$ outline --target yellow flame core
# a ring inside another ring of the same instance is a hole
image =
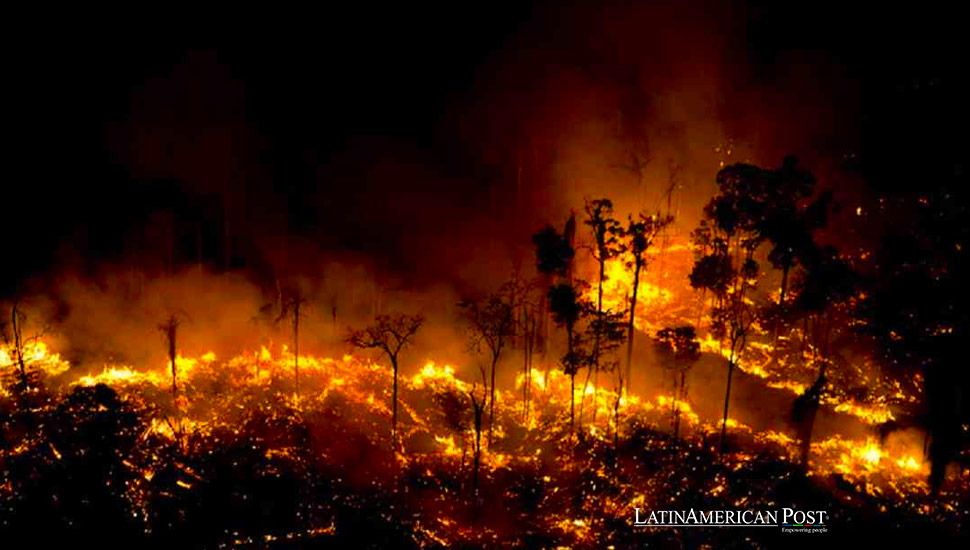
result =
[[[618,428],[625,431],[630,423],[640,419],[656,426],[669,426],[673,415],[680,416],[682,429],[687,435],[720,432],[720,422],[703,422],[689,401],[670,395],[657,395],[650,399],[633,394],[620,395],[610,386],[578,383],[570,396],[571,378],[558,369],[533,368],[529,376],[532,400],[527,421],[519,395],[527,376],[519,374],[514,390],[497,391],[495,441],[504,440],[511,425],[526,430],[547,430],[568,415],[570,398],[577,409],[577,424],[592,437],[609,441]],[[854,480],[878,480],[902,492],[924,491],[928,467],[918,448],[883,448],[872,438],[856,440],[835,436],[811,444],[811,472],[821,475],[838,473]],[[357,405],[359,411],[388,423],[391,414],[390,403],[391,369],[348,356],[338,359],[300,356],[301,376],[305,394],[291,396],[288,404],[298,410],[320,403],[334,391]],[[457,431],[448,427],[427,404],[434,401],[420,397],[448,391],[466,397],[473,386],[458,376],[453,366],[427,361],[414,376],[402,376],[399,413],[406,434],[426,433],[439,456],[458,461],[471,452],[474,433],[469,424]],[[265,391],[292,379],[293,356],[283,347],[277,355],[265,347],[221,362],[213,352],[194,357],[178,355],[175,361],[181,391],[196,395],[220,379],[226,395],[243,394],[249,387]],[[41,342],[25,350],[24,358],[53,381],[70,386],[110,385],[120,392],[157,397],[171,390],[171,365],[166,363],[144,370],[124,365],[105,365],[100,372],[77,377],[57,378],[67,373],[71,366]],[[192,433],[206,432],[218,426],[233,426],[232,411],[210,406],[198,411],[182,401],[179,415],[151,418],[143,437],[159,437],[177,441]],[[730,417],[726,428],[732,433],[752,437],[758,443],[783,447],[791,458],[797,456],[798,441],[789,435],[769,430],[758,431]],[[487,469],[502,468],[514,462],[536,462],[542,449],[494,452],[487,447],[481,464]],[[0,347],[0,368],[5,372],[16,367],[9,351]],[[878,419],[878,411],[860,411],[856,414]],[[570,529],[581,533],[584,527],[570,520]],[[740,464],[749,456],[736,452],[734,460]],[[61,452],[51,447],[50,454],[56,458]],[[142,475],[149,480],[155,473],[146,471]],[[12,449],[14,455],[27,449]],[[838,402],[836,409],[848,406]],[[401,462],[412,459],[401,455]]]

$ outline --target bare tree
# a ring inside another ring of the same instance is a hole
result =
[[[0,332],[17,368],[17,387],[24,397],[30,389],[31,372],[27,369],[26,348],[30,345],[37,342],[46,332],[46,327],[31,336],[24,336],[24,328],[27,322],[27,315],[21,308],[18,302],[14,302],[11,308],[11,318],[10,323],[0,323]]]
[[[178,328],[181,323],[176,315],[172,314],[164,321],[158,325],[158,329],[163,335],[166,341],[168,359],[169,357],[172,380],[172,389],[173,401],[177,406],[178,396],[177,363],[176,359],[177,355],[177,336]]]
[[[515,334],[515,308],[519,286],[514,280],[502,286],[499,292],[478,300],[463,301],[459,305],[464,311],[464,316],[470,326],[469,336],[471,349],[476,352],[487,352],[490,360],[490,382],[488,386],[489,406],[488,440],[491,444],[494,422],[494,410],[496,387],[496,370],[501,354]]]
[[[473,450],[473,488],[477,494],[479,483],[479,476],[482,452],[481,436],[482,436],[483,419],[486,395],[484,390],[480,401],[475,395],[476,388],[475,385],[469,393],[469,397],[473,406],[474,418],[474,426],[475,436]]]
[[[378,315],[373,325],[360,330],[350,330],[346,340],[351,345],[360,349],[378,349],[384,352],[392,364],[393,374],[392,419],[392,434],[397,434],[397,420],[399,356],[402,350],[412,343],[417,332],[424,322],[424,318],[420,315],[395,314],[397,315]]]
[[[523,422],[528,422],[530,414],[530,405],[532,389],[532,370],[537,337],[538,327],[536,315],[536,303],[525,303],[522,308],[522,312],[519,318],[519,330],[523,338],[523,385],[522,389],[523,407]]]
[[[281,293],[280,300],[280,312],[275,321],[277,324],[285,319],[289,319],[292,325],[293,343],[295,385],[296,396],[300,396],[300,380],[299,361],[300,357],[299,348],[299,332],[301,319],[305,316],[305,312],[301,311],[309,302],[307,298],[298,290],[294,289],[285,294]]]

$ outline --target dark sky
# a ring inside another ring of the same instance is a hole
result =
[[[457,272],[440,266],[461,263],[496,232],[518,238],[532,226],[509,229],[509,205],[523,148],[534,152],[529,176],[542,191],[522,200],[537,212],[562,201],[557,177],[542,166],[560,166],[558,139],[586,127],[562,115],[615,96],[621,112],[629,89],[648,98],[642,120],[651,136],[676,144],[662,150],[685,150],[676,140],[693,140],[693,113],[673,124],[679,91],[705,87],[709,73],[716,73],[716,118],[729,136],[739,135],[772,159],[792,148],[821,164],[863,175],[867,191],[923,190],[966,181],[967,82],[955,14],[925,3],[901,12],[810,2],[611,4],[605,9],[561,3],[456,2],[436,6],[386,5],[328,8],[314,13],[159,12],[63,14],[58,22],[29,17],[7,51],[9,168],[4,187],[7,268],[3,270],[2,289],[10,294],[32,277],[68,266],[86,270],[105,261],[142,260],[163,254],[156,232],[168,215],[176,219],[175,253],[183,263],[195,257],[216,269],[255,268],[282,261],[278,237],[287,234],[321,250],[356,254],[406,278]]]

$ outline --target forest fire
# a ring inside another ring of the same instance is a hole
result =
[[[814,2],[523,2],[328,6],[318,17],[262,10],[251,25],[222,10],[211,23],[198,11],[151,30],[161,13],[100,27],[77,18],[20,39],[10,72],[12,173],[3,189],[4,248],[0,282],[0,547],[126,549],[701,549],[966,547],[970,533],[970,370],[963,367],[970,326],[970,199],[967,86],[958,16],[922,6],[900,12]]]
[[[180,323],[173,316],[160,326],[170,356],[153,367],[110,363],[76,369],[39,336],[0,347],[0,390],[10,419],[25,414],[72,433],[76,418],[103,418],[99,423],[127,420],[127,451],[110,451],[132,528],[154,537],[159,531],[175,533],[187,520],[159,525],[159,509],[214,489],[220,459],[239,465],[241,458],[219,457],[220,447],[242,445],[254,467],[305,476],[324,469],[332,495],[327,505],[311,499],[296,517],[207,535],[222,545],[257,546],[283,540],[342,540],[349,528],[340,510],[361,508],[358,495],[365,487],[406,510],[433,502],[434,520],[416,511],[404,537],[421,548],[487,543],[507,527],[468,523],[488,499],[531,502],[518,517],[562,546],[585,547],[621,540],[630,505],[645,506],[659,499],[690,499],[692,493],[657,483],[658,478],[642,469],[643,460],[655,461],[663,476],[678,476],[683,467],[708,469],[712,477],[695,489],[708,500],[733,506],[776,501],[773,491],[777,484],[808,483],[831,488],[830,505],[854,502],[866,508],[965,524],[959,503],[970,490],[966,471],[949,476],[946,490],[930,487],[924,435],[917,431],[882,431],[896,421],[892,406],[918,404],[921,379],[881,381],[869,361],[862,368],[823,360],[801,326],[788,327],[785,340],[773,345],[767,326],[752,325],[748,348],[740,352],[705,312],[705,299],[684,285],[700,249],[674,241],[663,277],[651,282],[618,258],[603,264],[603,309],[628,310],[635,282],[638,299],[630,323],[642,334],[655,335],[653,381],[644,386],[617,367],[602,370],[587,363],[585,376],[523,352],[525,365],[509,388],[488,380],[505,345],[533,349],[538,325],[524,306],[524,335],[504,328],[524,287],[506,284],[502,297],[462,305],[471,324],[472,346],[492,358],[491,369],[479,365],[480,381],[463,377],[454,366],[427,361],[412,375],[399,373],[398,356],[424,321],[420,316],[377,317],[377,326],[349,334],[346,342],[359,349],[379,349],[394,367],[356,354],[333,358],[294,353],[284,344],[221,358],[211,351],[188,357],[176,345]],[[690,394],[693,364],[734,365],[757,386],[781,392],[796,403],[819,389],[804,379],[821,365],[850,374],[827,383],[813,407],[830,416],[826,432],[813,438],[796,420],[780,430],[749,413],[719,417]],[[70,463],[85,455],[84,443],[42,431],[15,433],[0,458],[7,472],[35,462]],[[296,299],[280,299],[281,318],[291,315],[294,340],[299,334],[301,315],[287,304],[303,304]],[[582,497],[575,517],[536,514]],[[0,500],[16,504],[20,489],[9,482],[0,486]],[[584,293],[587,309],[601,297],[592,285]],[[690,324],[691,319],[706,332],[656,328]],[[782,343],[800,342],[805,350],[780,352]],[[572,345],[589,346],[597,340],[587,336]]]
[[[574,462],[556,454],[568,429],[569,379],[558,368],[531,370],[531,403],[528,411],[520,397],[525,378],[520,373],[514,389],[500,391],[496,404],[498,421],[492,437],[481,448],[481,472],[472,473],[476,432],[463,411],[450,408],[476,385],[456,376],[454,368],[429,362],[401,382],[401,435],[395,444],[388,431],[391,412],[388,403],[393,374],[389,368],[348,355],[339,359],[300,357],[302,388],[297,396],[293,382],[294,357],[284,346],[276,355],[266,348],[221,361],[211,351],[197,358],[177,356],[178,401],[172,404],[171,374],[166,364],[154,369],[107,365],[98,373],[79,376],[41,341],[27,351],[29,369],[38,373],[51,396],[77,394],[76,388],[110,387],[119,394],[122,408],[136,412],[141,419],[136,446],[145,448],[121,461],[129,472],[126,496],[146,530],[151,521],[150,485],[162,482],[158,474],[167,470],[172,489],[191,493],[207,483],[204,473],[190,465],[189,455],[228,437],[224,434],[274,439],[280,436],[252,433],[253,411],[264,411],[266,426],[312,423],[314,418],[337,418],[351,433],[366,434],[372,445],[394,449],[395,468],[439,486],[441,500],[459,499],[473,474],[484,487],[520,471],[540,471],[546,499],[558,499],[557,493],[576,490],[567,481],[580,473],[576,468],[612,446],[616,428],[631,438],[645,428],[667,432],[675,412],[682,418],[680,442],[671,449],[690,462],[720,430],[719,425],[701,420],[689,403],[664,394],[648,399],[635,395],[619,396],[608,387],[577,387],[572,399],[583,403],[579,425],[591,457]],[[853,486],[858,498],[872,498],[877,506],[894,505],[928,495],[927,468],[919,449],[881,446],[874,438],[852,439],[837,435],[812,443],[808,474],[821,482],[838,477]],[[597,496],[595,510],[585,510],[583,517],[557,520],[545,528],[580,547],[601,539],[593,530],[625,519],[629,502],[642,507],[650,498],[625,464],[596,467],[592,475],[619,493]],[[728,432],[738,440],[736,449],[724,457],[725,471],[739,471],[762,463],[792,469],[798,459],[797,441],[785,433],[755,429],[728,418]],[[461,524],[459,509],[448,511],[460,517],[439,516],[429,524],[415,523],[420,546],[449,546],[482,539],[482,532]],[[63,461],[65,452],[42,438],[29,437],[3,454],[4,465],[44,452],[55,461]],[[322,539],[337,536],[334,517],[301,533],[268,533],[260,535],[265,542],[286,538]],[[270,463],[300,461],[302,451],[283,440],[257,446]],[[718,499],[737,497],[727,477],[718,477],[705,494]],[[919,507],[914,511],[954,517],[957,500],[943,500],[940,509]],[[2,349],[4,380],[16,371],[10,351]],[[234,545],[254,544],[252,536],[235,539]],[[779,481],[768,477],[761,482],[771,485]],[[119,414],[96,405],[103,414]],[[619,423],[611,414],[619,410]]]
[[[655,381],[644,387],[622,376],[622,369],[592,369],[579,378],[560,366],[525,355],[525,366],[511,387],[497,389],[480,366],[481,381],[465,378],[452,366],[427,360],[413,375],[398,376],[397,355],[423,318],[378,318],[380,331],[352,333],[346,341],[360,348],[379,348],[394,361],[394,369],[358,355],[327,358],[294,354],[286,344],[221,359],[212,351],[186,356],[176,346],[179,323],[173,318],[159,326],[169,345],[169,358],[153,367],[106,363],[84,375],[51,349],[43,337],[0,347],[0,391],[9,411],[28,408],[54,426],[65,403],[80,399],[70,414],[128,418],[131,441],[126,453],[115,455],[124,487],[119,494],[131,511],[132,527],[153,535],[160,529],[178,529],[177,524],[158,525],[158,506],[177,495],[203,495],[209,488],[219,446],[243,444],[273,471],[329,469],[343,487],[332,496],[341,503],[313,504],[312,519],[209,535],[235,547],[285,540],[340,540],[348,528],[341,520],[340,507],[354,506],[364,483],[407,510],[433,495],[434,520],[415,513],[410,541],[420,547],[484,544],[504,528],[468,524],[468,513],[479,514],[483,499],[532,500],[532,512],[521,511],[522,519],[563,546],[593,546],[623,538],[617,527],[627,520],[629,506],[645,506],[659,498],[689,498],[689,493],[661,486],[639,466],[644,453],[670,476],[689,463],[717,469],[699,489],[704,498],[740,507],[753,501],[774,502],[773,487],[800,477],[834,491],[831,502],[856,503],[878,510],[964,523],[959,503],[970,489],[970,479],[962,470],[942,492],[926,483],[931,470],[919,432],[883,435],[882,428],[896,421],[891,404],[918,404],[919,378],[907,387],[898,378],[882,384],[870,363],[848,369],[853,377],[828,383],[816,406],[832,417],[827,433],[807,440],[797,423],[781,431],[768,425],[753,426],[725,412],[723,418],[697,412],[690,390],[690,366],[699,360],[732,363],[755,383],[800,400],[816,389],[803,378],[823,363],[801,327],[789,327],[785,342],[801,342],[805,351],[779,353],[766,326],[752,326],[751,343],[743,353],[717,332],[702,298],[683,285],[700,250],[674,240],[661,279],[640,279],[630,264],[615,258],[604,265],[602,301],[606,309],[628,309],[636,281],[638,301],[631,323],[641,334],[657,334]],[[67,463],[86,452],[43,432],[16,436],[0,457],[5,468],[39,460]],[[495,358],[513,332],[490,332],[503,302],[493,299],[484,306],[467,306],[472,325]],[[589,499],[572,518],[533,515],[579,495]],[[691,324],[709,328],[693,341],[694,331],[669,332],[657,327]],[[346,466],[348,458],[359,452],[391,458]],[[16,503],[18,488],[8,482],[0,487],[0,499]],[[589,286],[584,298],[589,305],[600,299],[596,287]],[[334,429],[343,434],[336,442],[317,440]],[[530,350],[535,327],[517,345]],[[762,472],[737,486],[741,472]],[[299,334],[298,313],[292,312],[294,336]],[[521,287],[508,286],[509,297]]]

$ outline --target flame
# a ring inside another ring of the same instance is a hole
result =
[[[213,353],[175,358],[181,396],[177,407],[171,407],[171,365],[163,361],[146,370],[129,365],[103,365],[99,372],[73,378],[52,379],[52,387],[64,389],[105,384],[115,389],[126,401],[152,403],[142,439],[147,445],[166,444],[184,448],[198,437],[216,437],[220,430],[241,431],[239,410],[256,403],[274,402],[296,414],[316,415],[328,409],[332,399],[364,426],[368,437],[389,443],[391,368],[351,356],[336,358],[300,356],[302,390],[298,396],[293,383],[293,355],[284,347],[275,352],[265,347],[221,360]],[[618,393],[607,376],[586,386],[578,380],[572,396],[570,377],[555,367],[537,364],[529,373],[532,401],[527,422],[524,417],[520,391],[527,375],[519,374],[514,388],[497,390],[496,421],[491,440],[483,436],[482,475],[501,479],[501,470],[522,466],[537,471],[556,462],[543,454],[567,441],[570,398],[576,402],[576,429],[600,444],[611,445],[615,433],[629,434],[632,426],[643,425],[672,433],[671,418],[678,412],[685,449],[707,446],[721,430],[720,420],[701,419],[689,400],[666,394],[651,396]],[[418,468],[430,477],[439,475],[432,460],[469,473],[475,435],[466,409],[463,424],[454,426],[444,423],[432,397],[446,391],[465,396],[474,384],[460,376],[461,368],[428,360],[412,375],[400,375],[399,424],[403,441],[423,441],[422,447],[392,454],[400,467]],[[823,482],[838,474],[870,495],[891,495],[902,503],[911,494],[926,494],[928,468],[917,445],[907,444],[881,446],[874,438],[851,439],[838,435],[811,443],[808,474]],[[620,485],[617,494],[604,496],[596,513],[580,510],[568,517],[550,517],[547,528],[559,532],[574,544],[592,541],[591,535],[601,528],[603,514],[621,521],[628,516],[630,503],[643,507],[653,497],[632,484]],[[772,430],[759,430],[730,417],[725,424],[731,437],[747,443],[744,451],[728,453],[724,458],[728,471],[738,471],[759,458],[754,449],[780,449],[779,459],[794,462],[801,445],[792,435]],[[416,529],[427,537],[444,541],[471,540],[475,530],[444,516],[439,522],[423,523]],[[537,474],[549,495],[569,486],[573,465],[567,463]],[[738,498],[727,478],[719,476],[702,490],[714,498]],[[70,366],[44,347],[30,355],[38,367],[53,361],[52,372],[65,372]],[[174,482],[181,491],[197,491],[202,479],[187,470]],[[286,446],[265,450],[267,460],[295,460],[297,450]],[[162,466],[150,464],[137,471],[137,478],[152,481]],[[583,473],[597,482],[612,475],[606,466]],[[63,449],[42,448],[48,457],[60,459]],[[28,443],[5,452],[19,455],[31,449]],[[254,396],[261,401],[246,401]]]

